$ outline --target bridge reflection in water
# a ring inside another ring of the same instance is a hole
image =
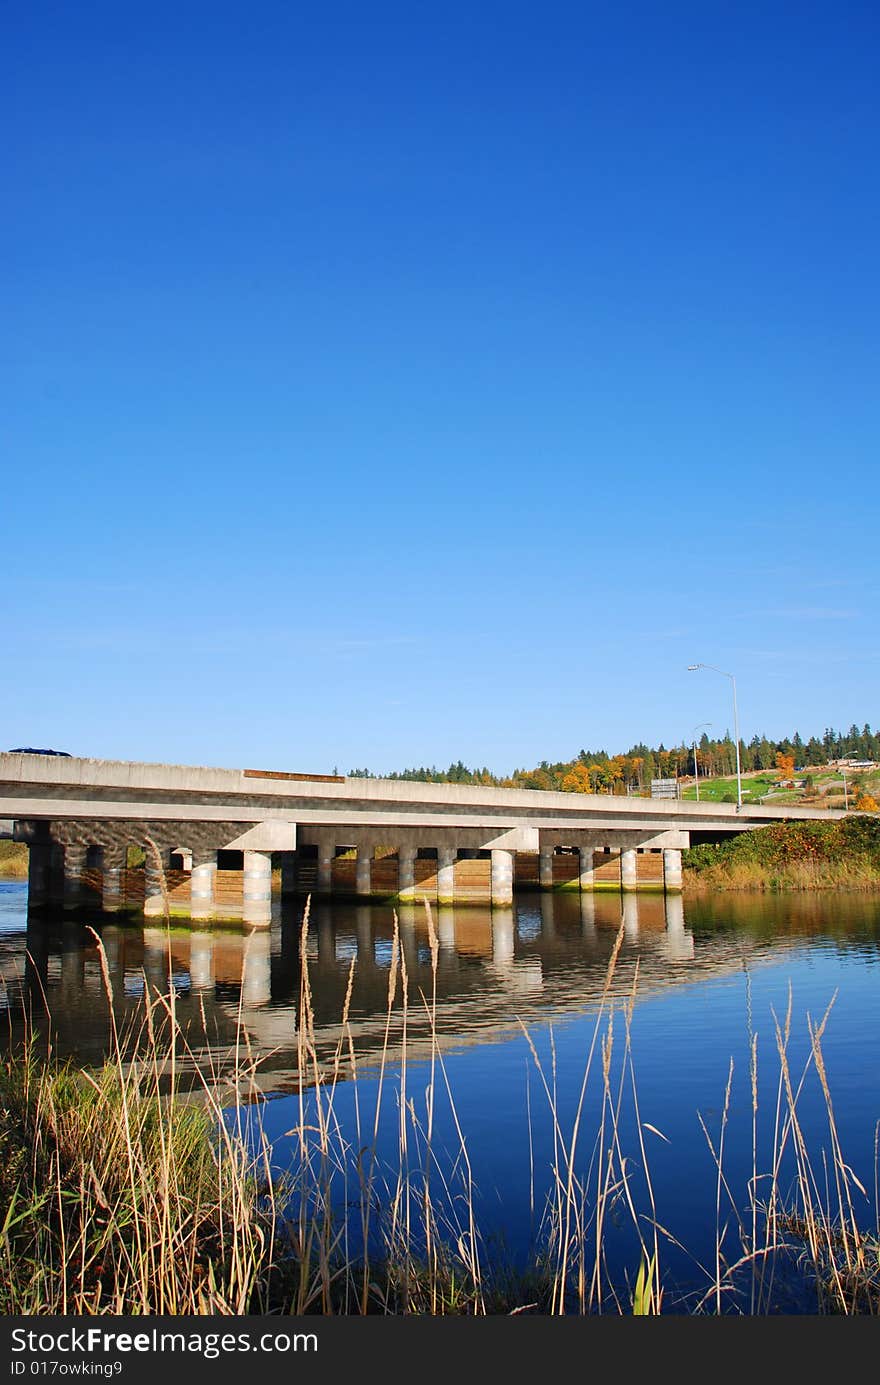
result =
[[[741,969],[744,959],[769,950],[771,940],[740,929],[706,931],[695,944],[681,896],[582,896],[538,895],[521,899],[509,910],[440,908],[434,914],[438,946],[436,981],[436,1033],[444,1050],[501,1039],[520,1029],[597,1008],[620,923],[625,934],[610,991],[613,1004],[630,997],[638,966],[638,996]],[[271,928],[256,931],[96,925],[105,949],[117,1025],[123,1034],[136,1024],[145,986],[162,995],[174,990],[177,1019],[187,1032],[194,1062],[204,1071],[233,1051],[240,1021],[260,1062],[255,1085],[264,1092],[289,1091],[297,1084],[296,1049],[300,1016],[302,908],[277,916]],[[79,922],[31,922],[26,932],[6,936],[2,955],[5,998],[13,1040],[23,1034],[25,1014],[44,1043],[50,1027],[55,1054],[98,1063],[108,1050],[109,1012],[95,936]],[[378,906],[318,903],[311,912],[306,942],[318,1067],[329,1071],[343,1035],[341,1021],[353,963],[349,1025],[361,1072],[377,1065],[383,1048],[394,932],[394,911]],[[431,1050],[430,1024],[421,995],[431,997],[433,982],[426,910],[420,906],[399,909],[400,944],[408,978],[407,1055],[426,1058]],[[399,1038],[401,1004],[398,980],[390,1057]],[[785,939],[772,938],[774,956]]]

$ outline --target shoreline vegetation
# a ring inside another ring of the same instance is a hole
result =
[[[761,827],[718,844],[701,844],[682,852],[684,895],[694,895],[720,891],[764,891],[861,890],[880,889],[880,816],[860,814],[829,822],[817,820],[779,823]]]
[[[822,1047],[828,1014],[810,1028],[806,1059],[796,1068],[790,1058],[791,1001],[775,1032],[775,1110],[769,1142],[758,1138],[758,1035],[749,1032],[753,1169],[746,1188],[731,1188],[723,1161],[734,1065],[711,1130],[701,1120],[711,1175],[705,1224],[715,1229],[715,1253],[699,1267],[700,1283],[681,1298],[664,1260],[675,1237],[655,1203],[645,1131],[666,1137],[642,1122],[630,1029],[638,977],[628,998],[612,998],[612,981],[625,930],[620,926],[587,1049],[574,1117],[562,1117],[556,1097],[555,1058],[543,1061],[526,1029],[538,1090],[555,1131],[547,1197],[536,1254],[527,1266],[498,1263],[478,1227],[476,1188],[436,1029],[437,938],[426,908],[435,989],[412,994],[396,927],[389,974],[384,1050],[379,1075],[357,1092],[355,1129],[343,1129],[335,1104],[337,1085],[362,1082],[348,1015],[355,961],[343,1010],[335,1063],[328,1078],[318,1073],[308,961],[303,964],[297,1032],[299,1083],[291,1168],[279,1175],[255,1103],[225,1107],[233,1090],[246,1091],[257,1062],[243,1031],[225,1065],[206,1061],[176,1018],[174,993],[145,990],[137,1027],[120,1034],[113,1018],[112,987],[100,939],[95,935],[109,1007],[108,1060],[98,1072],[59,1064],[32,1039],[23,1050],[3,1057],[0,1073],[0,1311],[9,1314],[637,1314],[877,1313],[880,1309],[878,1213],[839,1142]],[[434,1039],[426,1087],[407,1078],[407,1019],[413,1005],[426,1009]],[[799,1109],[819,1090],[826,1121],[816,1148],[804,1133]],[[451,1151],[434,1138],[434,1116],[439,1102],[448,1103],[458,1140]],[[383,1162],[377,1151],[382,1106],[397,1129],[397,1155]],[[628,1247],[624,1272],[610,1269],[621,1235]],[[200,1083],[198,1102],[183,1084],[183,1072]],[[307,958],[308,906],[302,922],[301,956]]]
[[[0,880],[26,880],[28,876],[28,849],[27,844],[3,840],[0,844]]]

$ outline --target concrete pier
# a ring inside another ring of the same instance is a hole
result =
[[[621,853],[621,889],[625,892],[635,891],[638,887],[638,880],[637,876],[638,862],[637,851],[633,848],[625,848]]]
[[[539,882],[542,890],[552,890],[554,882],[553,873],[554,848],[542,848],[539,853]]]
[[[215,880],[217,868],[215,851],[194,858],[190,884],[191,898],[191,917],[196,920],[210,920],[214,913]]]
[[[165,904],[163,890],[162,870],[151,848],[148,844],[145,848],[144,877],[144,917],[160,917],[164,914]]]
[[[400,847],[398,854],[398,893],[400,901],[404,903],[413,901],[415,893],[415,870],[416,850],[411,847]]]
[[[242,915],[244,922],[256,927],[268,927],[271,922],[271,854],[248,849],[244,854],[243,891]]]
[[[368,897],[371,892],[371,867],[372,849],[358,847],[356,870],[356,882],[355,887],[358,897]]]
[[[49,902],[50,867],[51,861],[51,848],[48,843],[36,842],[29,848],[28,877],[28,910],[39,911],[44,910]]]
[[[592,891],[594,887],[594,846],[592,842],[588,846],[579,848],[579,882],[581,891]]]
[[[63,906],[66,913],[79,910],[84,904],[83,878],[86,862],[86,847],[70,843],[64,849]]]
[[[438,851],[437,884],[437,899],[438,905],[453,905],[455,893],[454,882],[454,867],[456,856],[456,852],[454,848],[441,847]]]
[[[682,872],[681,849],[667,848],[663,850],[664,885],[667,892],[681,892],[683,883]]]
[[[506,908],[512,905],[513,899],[514,867],[513,852],[498,849],[491,852],[491,902],[494,907],[502,907]]]
[[[125,868],[125,852],[123,847],[105,847],[102,880],[102,893],[101,906],[104,913],[118,913],[124,909],[125,902],[123,872]]]
[[[330,844],[319,843],[319,848],[316,888],[318,895],[329,895],[332,890],[332,874],[333,848]]]

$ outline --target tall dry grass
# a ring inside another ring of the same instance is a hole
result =
[[[779,865],[766,865],[751,861],[734,861],[712,865],[698,871],[686,868],[683,872],[684,890],[689,895],[710,895],[720,891],[793,892],[824,890],[880,890],[880,869],[869,862],[861,860],[819,861],[801,860]]]

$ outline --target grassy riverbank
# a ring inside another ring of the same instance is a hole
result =
[[[684,886],[687,893],[704,893],[721,890],[790,891],[826,889],[880,889],[880,816],[857,815],[834,821],[785,822],[754,830],[722,843],[695,846],[683,853]]]
[[[27,879],[29,854],[27,844],[3,840],[0,844],[0,879]]]
[[[628,1026],[635,998],[610,1000],[622,926],[587,1050],[578,1112],[567,1129],[557,1106],[555,1072],[543,1067],[528,1035],[540,1095],[555,1130],[553,1164],[538,1250],[532,1263],[512,1269],[490,1252],[477,1224],[476,1200],[465,1133],[454,1148],[434,1149],[434,1102],[453,1099],[439,1044],[435,1046],[427,1089],[407,1087],[407,1016],[414,1003],[435,1019],[434,996],[410,995],[405,959],[395,932],[389,975],[385,1050],[378,1082],[369,1084],[376,1111],[356,1102],[356,1129],[342,1129],[334,1106],[338,1083],[360,1080],[346,1000],[334,1070],[319,1082],[308,967],[303,968],[297,1032],[300,1088],[290,1173],[279,1181],[260,1131],[258,1107],[227,1108],[255,1065],[244,1033],[225,1065],[217,1065],[177,1025],[173,995],[145,994],[139,1031],[120,1035],[111,1024],[109,1060],[100,1072],[58,1065],[34,1048],[3,1060],[0,1076],[0,1312],[11,1314],[371,1313],[426,1314],[779,1312],[795,1282],[802,1310],[834,1313],[880,1312],[880,1265],[876,1232],[864,1229],[859,1184],[839,1145],[822,1052],[823,1021],[811,1029],[807,1064],[793,1072],[788,1055],[791,1014],[777,1027],[778,1078],[773,1143],[762,1155],[754,1148],[751,1190],[728,1189],[722,1155],[731,1088],[722,1094],[721,1141],[705,1132],[719,1192],[706,1209],[706,1225],[716,1227],[717,1253],[698,1292],[677,1300],[665,1274],[666,1235],[660,1235]],[[829,1121],[821,1149],[811,1152],[800,1123],[799,1103],[810,1082],[823,1092]],[[376,1152],[381,1102],[391,1105],[400,1143],[394,1166],[382,1165]],[[609,1246],[625,1235],[630,1269],[613,1278]],[[757,1046],[752,1042],[753,1132],[757,1113]],[[200,1083],[198,1103],[184,1095],[180,1073]],[[429,917],[429,940],[436,972],[438,943]],[[585,1109],[595,1112],[596,1128],[581,1128]],[[300,955],[308,956],[306,919]]]

